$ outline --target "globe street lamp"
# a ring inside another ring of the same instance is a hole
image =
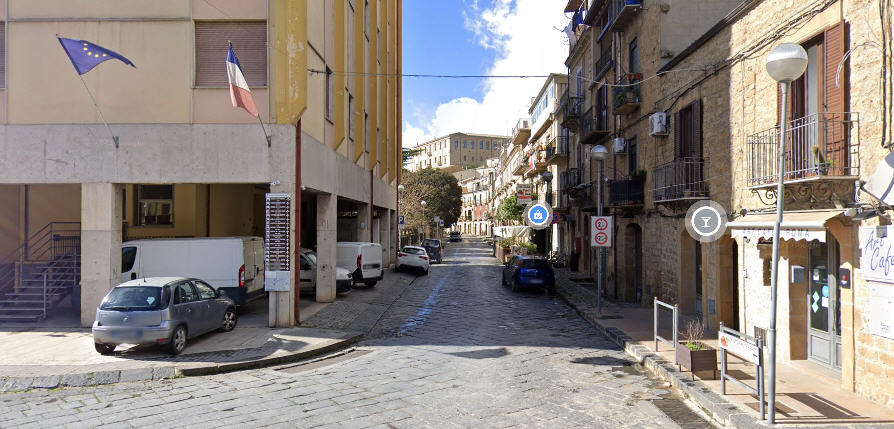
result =
[[[776,203],[776,219],[774,224],[772,250],[771,285],[771,313],[769,331],[769,423],[774,425],[775,419],[776,344],[777,282],[778,272],[780,229],[783,217],[784,195],[785,155],[785,145],[787,122],[788,95],[791,82],[801,76],[807,68],[808,56],[805,50],[800,45],[791,43],[783,43],[774,48],[767,57],[766,68],[768,74],[781,85],[782,104],[778,142],[778,177]]]
[[[422,200],[420,203],[422,207],[423,217],[423,238],[428,235],[427,234],[427,219],[425,215],[425,208],[427,204],[425,200]]]
[[[602,190],[604,179],[603,180],[604,170],[604,161],[610,156],[608,151],[603,145],[596,145],[590,149],[590,158],[599,162],[599,172],[597,186],[597,216],[603,216],[603,211]],[[603,265],[604,247],[598,247],[597,270],[597,307],[596,309],[597,317],[601,317],[603,282]]]
[[[554,175],[548,170],[541,174],[541,178],[546,183],[546,193],[545,200],[548,205],[552,208],[553,199],[553,195],[551,185]],[[547,229],[546,240],[546,246],[545,253],[548,260],[550,255],[551,249],[551,239],[553,232],[552,220],[550,220],[549,225]]]

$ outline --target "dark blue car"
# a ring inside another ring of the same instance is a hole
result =
[[[543,289],[551,293],[555,293],[555,278],[552,266],[548,260],[542,257],[515,255],[510,260],[505,266],[502,272],[502,285],[509,285],[512,291],[516,291],[522,288],[534,288]]]

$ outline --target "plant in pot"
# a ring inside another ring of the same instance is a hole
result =
[[[813,146],[811,149],[813,153],[816,166],[815,169],[818,174],[823,175],[828,174],[829,169],[833,164],[833,160],[826,159],[824,155],[819,146]]]
[[[638,170],[634,170],[631,174],[631,179],[634,181],[639,181],[641,182],[645,180],[647,174],[646,170],[642,169],[636,169]]]
[[[705,325],[701,320],[696,321],[689,321],[683,333],[685,339],[677,343],[675,351],[678,364],[681,368],[686,368],[692,372],[692,379],[694,379],[695,372],[702,371],[712,371],[716,379],[717,361],[717,350],[708,346],[703,340],[704,339]]]

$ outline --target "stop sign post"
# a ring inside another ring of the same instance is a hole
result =
[[[613,229],[613,218],[610,216],[590,216],[590,222],[591,232],[590,243],[591,247],[611,247],[613,237],[612,233]]]

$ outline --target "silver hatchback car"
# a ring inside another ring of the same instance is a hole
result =
[[[165,345],[169,352],[176,355],[183,351],[188,340],[216,329],[225,332],[233,331],[237,322],[236,308],[233,301],[219,293],[208,284],[199,279],[176,277],[156,277],[129,281],[116,286],[105,296],[97,310],[92,330],[96,351],[102,354],[111,354],[118,344],[154,344]]]

